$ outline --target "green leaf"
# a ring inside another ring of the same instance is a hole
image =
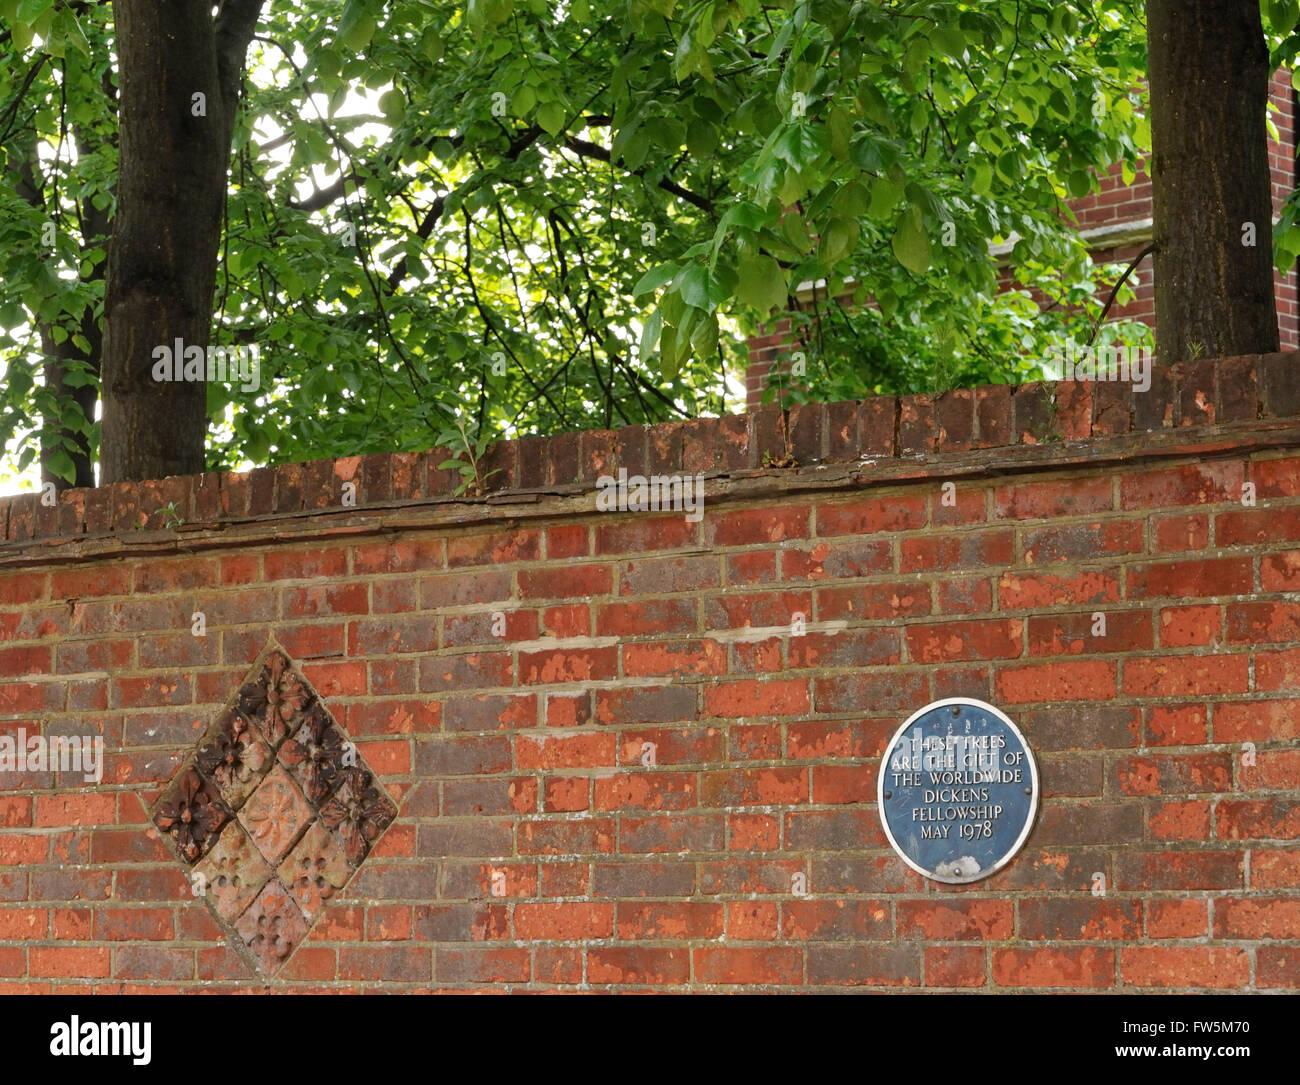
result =
[[[904,56],[902,64],[902,69],[906,79],[915,84],[922,74],[929,58],[929,43],[923,38],[918,37],[914,39]]]
[[[45,460],[45,465],[51,473],[70,483],[75,481],[76,474],[74,462],[67,452],[61,448],[57,448],[50,451]]]
[[[787,298],[787,287],[785,275],[777,261],[768,255],[760,254],[748,257],[742,257],[739,263],[738,299],[765,316],[774,309],[784,308]]]
[[[29,24],[33,23],[48,10],[53,7],[54,0],[20,0],[17,7],[16,16],[18,20]]]
[[[851,180],[840,187],[832,201],[833,208],[843,215],[855,219],[870,216],[871,196],[869,191],[856,180]]]
[[[1288,35],[1294,28],[1300,16],[1300,4],[1295,0],[1269,0],[1268,5],[1269,21],[1275,33],[1284,36]]]
[[[364,12],[359,15],[348,29],[340,35],[341,44],[350,52],[358,53],[364,50],[370,43],[377,28],[376,20],[370,15]]]
[[[661,311],[657,310],[649,317],[644,326],[638,349],[638,356],[641,363],[646,364],[654,352],[658,344],[663,322]]]
[[[424,31],[421,38],[420,47],[424,55],[431,61],[436,62],[444,57],[445,49],[445,44],[443,39],[436,29],[430,27]]]
[[[880,220],[886,218],[897,205],[902,195],[902,189],[886,178],[877,178],[872,183],[870,193],[870,202],[867,214],[873,219]]]
[[[881,93],[872,85],[864,82],[859,88],[857,97],[858,103],[868,121],[885,128],[892,128],[893,122],[892,112]]]
[[[925,274],[931,264],[931,251],[930,242],[924,228],[924,222],[919,207],[911,206],[904,214],[891,242],[891,246],[896,258],[903,267],[917,276]]]
[[[704,311],[711,311],[724,296],[705,264],[693,263],[686,266],[678,275],[674,285],[688,306]]]
[[[1067,189],[1074,198],[1084,198],[1091,190],[1091,180],[1086,170],[1078,170],[1070,173],[1067,179]]]
[[[792,210],[785,215],[781,222],[782,234],[795,250],[802,254],[809,252],[812,248],[814,243],[808,232],[803,216],[796,210]]]
[[[537,95],[535,90],[530,86],[524,83],[515,93],[510,102],[511,113],[517,117],[526,117],[537,102]]]
[[[675,262],[661,265],[647,272],[637,281],[632,291],[633,297],[638,297],[657,290],[676,277],[682,268]]]
[[[399,124],[404,117],[407,106],[407,102],[405,96],[399,89],[393,88],[382,95],[379,100],[379,106],[381,111],[390,124],[395,125]]]
[[[537,122],[550,136],[556,136],[564,127],[566,116],[564,108],[559,102],[547,102],[537,108]]]
[[[718,343],[718,326],[716,316],[712,314],[708,314],[698,321],[691,335],[690,341],[693,352],[698,359],[706,360],[716,354]]]
[[[835,159],[841,162],[847,161],[850,155],[852,132],[852,120],[847,110],[837,106],[831,110],[828,121],[830,152]]]
[[[832,219],[820,236],[818,248],[818,260],[826,269],[831,269],[852,252],[856,245],[860,234],[860,229],[856,220],[842,217],[837,217]]]
[[[663,377],[670,380],[676,376],[680,369],[680,363],[677,352],[677,329],[670,325],[665,325],[660,336],[660,372]]]

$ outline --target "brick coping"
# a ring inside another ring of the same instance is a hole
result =
[[[625,468],[630,475],[700,474],[727,484],[710,497],[776,497],[792,488],[901,483],[935,475],[955,477],[1093,463],[1300,445],[1300,352],[1222,358],[1153,368],[1150,390],[1138,392],[1129,383],[1061,381],[956,389],[940,395],[879,396],[856,402],[759,409],[747,414],[507,440],[491,445],[483,460],[491,480],[483,497],[456,496],[459,473],[437,467],[452,455],[444,449],[418,453],[384,453],[280,465],[243,472],[217,472],[62,491],[55,506],[43,506],[36,492],[0,499],[0,564],[26,564],[36,543],[48,560],[51,546],[95,540],[115,543],[91,551],[188,548],[207,533],[261,524],[260,534],[283,538],[283,531],[268,532],[266,522],[345,512],[354,531],[401,527],[393,511],[446,506],[436,520],[460,524],[525,515],[543,493],[569,497],[570,511],[587,511],[597,479]],[[350,484],[354,503],[344,505],[345,484]],[[247,542],[250,533],[242,530],[232,541]]]

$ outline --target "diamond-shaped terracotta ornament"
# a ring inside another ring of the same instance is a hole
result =
[[[278,970],[303,940],[308,930],[308,924],[301,911],[278,879],[272,879],[236,923],[236,929],[265,972],[272,974]]]
[[[339,845],[329,831],[318,821],[311,826],[280,867],[280,875],[297,903],[309,921],[314,921],[322,911],[324,901],[329,899],[350,879],[352,871]]]
[[[299,946],[329,900],[341,892],[398,810],[315,692],[282,652],[273,650],[240,687],[233,704],[214,721],[153,809],[152,820],[188,869],[192,887],[226,926],[233,943],[266,975],[274,975]]]
[[[226,826],[214,848],[195,866],[195,873],[203,877],[198,886],[206,893],[217,913],[229,922],[236,920],[256,897],[273,875],[272,869],[265,861],[237,820]]]

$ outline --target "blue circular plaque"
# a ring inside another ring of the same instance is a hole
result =
[[[878,804],[885,832],[892,846],[910,867],[929,879],[955,884],[979,881],[1003,867],[1022,846],[1031,829],[1038,804],[1039,780],[1032,752],[1016,725],[996,707],[967,697],[936,701],[914,713],[896,732],[887,747],[878,778]]]

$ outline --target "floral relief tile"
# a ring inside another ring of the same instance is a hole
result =
[[[358,767],[347,770],[336,792],[320,809],[320,821],[336,833],[349,863],[355,868],[364,860],[374,840],[392,821],[396,814],[396,807],[373,779],[368,769]]]
[[[291,896],[278,879],[272,879],[236,923],[236,929],[265,972],[271,975],[278,970],[303,940],[309,928],[306,919]]]
[[[303,678],[292,670],[286,657],[281,652],[272,652],[257,678],[241,687],[237,704],[240,712],[255,723],[268,743],[276,749],[296,728],[301,721],[303,712],[314,698],[314,694]]]
[[[397,813],[396,806],[315,692],[282,652],[273,649],[237,690],[234,700],[205,733],[151,812],[154,823],[185,866],[197,893],[225,926],[235,947],[266,976],[274,975],[299,946],[329,900],[341,893]]]
[[[238,810],[272,766],[274,759],[270,748],[261,738],[247,719],[234,711],[229,711],[221,719],[205,745],[201,746],[196,756],[196,765],[204,775],[216,785],[223,799],[234,810]]]
[[[239,812],[238,818],[268,863],[275,867],[285,857],[313,817],[313,813],[297,784],[282,766],[276,765],[256,789]]]
[[[184,771],[175,779],[155,810],[153,822],[164,833],[172,838],[181,857],[188,863],[193,864],[215,843],[221,829],[230,820],[231,812],[210,782],[205,780],[193,768]]]
[[[238,821],[232,821],[223,831],[216,845],[195,867],[195,873],[202,874],[201,891],[206,893],[218,915],[229,922],[234,922],[246,909],[273,876],[273,872]]]
[[[346,884],[351,877],[352,871],[339,845],[329,831],[318,821],[311,826],[280,867],[280,877],[309,921],[314,921],[322,912],[324,903]]]
[[[329,796],[348,764],[355,765],[355,750],[330,718],[323,706],[316,702],[307,711],[303,722],[293,737],[282,746],[278,754],[280,762],[289,767],[310,802],[319,804]]]

